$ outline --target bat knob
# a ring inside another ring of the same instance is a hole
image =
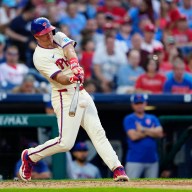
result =
[[[69,116],[71,117],[74,117],[75,115],[75,113],[73,112],[69,112]]]

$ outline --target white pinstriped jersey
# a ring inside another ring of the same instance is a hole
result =
[[[62,71],[63,74],[69,76],[69,77],[73,76],[73,75],[66,57],[64,56],[63,49],[66,46],[71,43],[74,45],[75,43],[74,41],[67,37],[64,33],[60,32],[57,32],[53,37],[54,41],[58,46],[58,48],[54,48],[50,49],[43,48],[38,45],[35,50],[33,57],[33,61],[36,68],[51,84],[53,90],[58,90],[63,89],[69,87],[74,87],[74,85],[63,85],[57,82],[52,79],[56,73]]]

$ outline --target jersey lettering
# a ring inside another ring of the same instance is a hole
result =
[[[65,65],[68,66],[69,66],[69,65],[68,61],[63,58],[58,59],[55,63],[55,64],[63,70]]]

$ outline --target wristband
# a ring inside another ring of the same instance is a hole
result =
[[[71,58],[69,61],[70,67],[72,70],[77,67],[79,67],[79,63],[77,58]]]

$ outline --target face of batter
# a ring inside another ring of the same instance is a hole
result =
[[[35,37],[37,40],[39,45],[46,48],[52,48],[50,46],[54,45],[53,44],[53,34],[51,30],[50,32],[44,35],[40,36],[35,36]]]

